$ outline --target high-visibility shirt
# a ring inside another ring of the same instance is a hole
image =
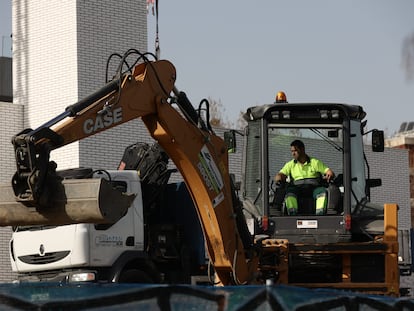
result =
[[[310,178],[318,178],[322,175],[326,173],[329,169],[323,162],[318,159],[312,157],[308,157],[307,161],[303,164],[294,159],[286,163],[280,171],[280,173],[290,177],[293,181]]]

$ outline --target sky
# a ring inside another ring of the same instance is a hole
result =
[[[274,0],[255,1],[239,0],[219,1],[159,0],[159,39],[162,59],[168,59],[175,65],[177,72],[176,88],[186,92],[195,107],[205,98],[210,98],[223,104],[223,119],[236,123],[241,111],[245,111],[250,106],[273,103],[276,94],[280,89],[286,92],[289,102],[339,102],[363,106],[367,113],[367,129],[385,129],[387,137],[393,135],[404,121],[414,121],[414,81],[406,78],[402,54],[404,39],[414,35],[414,1],[410,0],[292,0],[288,1]],[[0,0],[0,33],[3,38],[11,35],[11,0]],[[155,52],[155,32],[156,18],[150,12],[148,16],[148,52]]]

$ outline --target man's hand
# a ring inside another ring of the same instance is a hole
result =
[[[329,182],[334,179],[334,175],[335,176],[332,170],[330,169],[328,169],[325,173],[324,177],[327,181],[328,182]]]
[[[278,175],[277,173],[274,179],[276,182],[277,183],[286,182],[287,176],[279,172]]]

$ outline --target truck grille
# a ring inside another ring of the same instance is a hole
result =
[[[27,264],[32,264],[37,265],[46,264],[50,263],[55,262],[64,258],[71,252],[69,251],[60,251],[58,252],[54,252],[46,253],[42,256],[38,254],[35,254],[23,256],[19,256],[18,259],[23,262]]]

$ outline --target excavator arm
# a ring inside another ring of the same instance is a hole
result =
[[[125,75],[112,81],[93,94],[73,105],[66,108],[65,112],[35,130],[27,129],[13,138],[13,142],[15,150],[17,169],[12,181],[13,188],[18,200],[37,206],[45,206],[49,204],[49,197],[48,188],[54,181],[55,164],[48,161],[50,151],[121,124],[135,118],[142,117],[156,112],[156,101],[166,101],[174,84],[175,70],[172,64],[166,61],[136,65],[133,75]]]
[[[194,201],[203,229],[210,258],[215,268],[219,283],[226,285],[252,282],[252,273],[257,269],[258,260],[246,228],[239,202],[233,191],[228,169],[227,149],[223,140],[205,126],[185,95],[175,89],[176,72],[174,66],[166,60],[159,61],[147,61],[136,66],[131,74],[124,75],[114,80],[92,95],[69,107],[60,115],[35,130],[28,129],[14,137],[13,142],[15,149],[17,169],[12,181],[15,202],[0,206],[0,225],[40,224],[53,224],[109,221],[104,217],[112,214],[112,222],[123,215],[124,211],[114,215],[110,205],[105,208],[93,207],[99,210],[97,217],[91,217],[86,203],[74,217],[70,217],[70,203],[78,200],[76,191],[69,191],[68,181],[62,181],[56,173],[56,164],[49,161],[50,151],[95,134],[136,118],[142,118],[150,134],[167,153],[181,173]],[[122,195],[117,194],[117,200],[125,200],[125,205],[130,205],[132,198],[124,199]],[[177,103],[181,110],[179,113],[171,104]],[[15,211],[25,209],[29,212],[20,214]],[[56,200],[57,193],[66,200]],[[83,184],[75,189],[83,189],[87,186]],[[173,91],[176,95],[173,100],[170,95]],[[103,205],[106,197],[97,203]],[[104,192],[110,192],[107,185]],[[56,210],[56,202],[61,202]],[[103,184],[96,187],[103,188]]]

